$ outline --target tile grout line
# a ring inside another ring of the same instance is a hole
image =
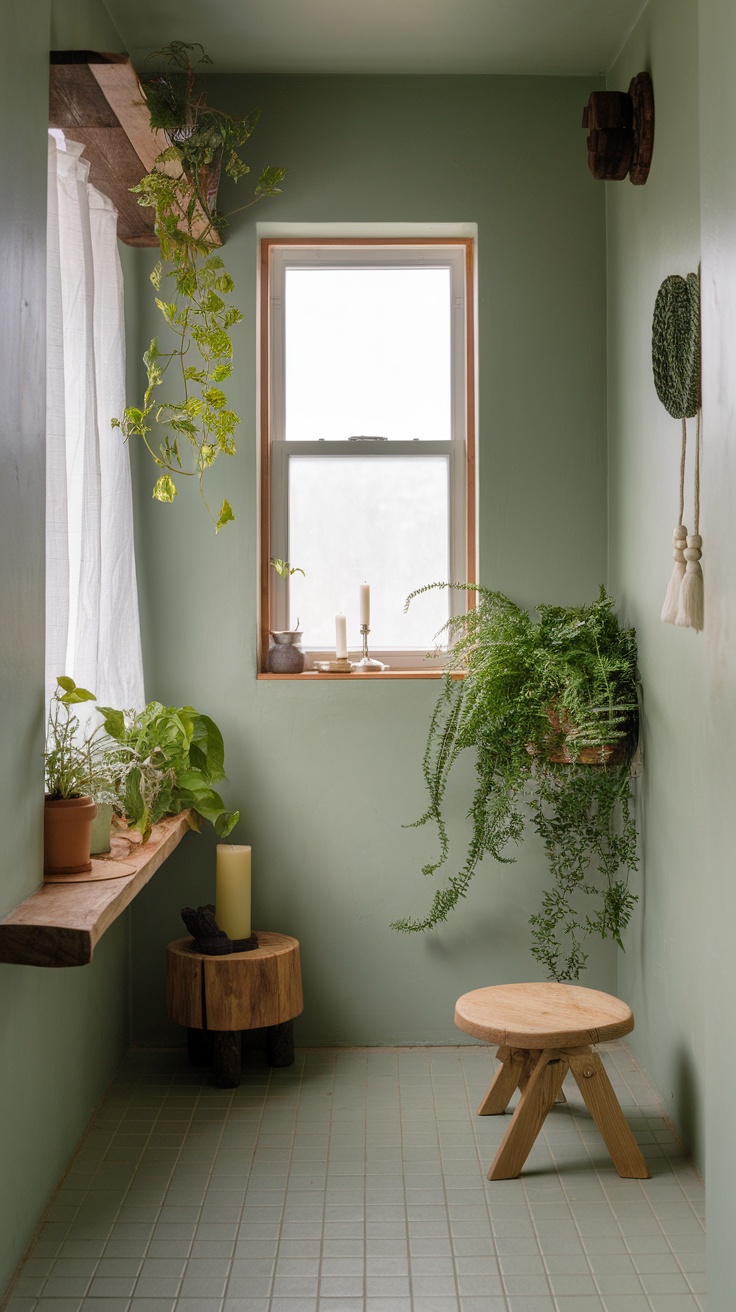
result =
[[[243,1188],[243,1198],[239,1213],[224,1292],[223,1301],[228,1298],[229,1288],[232,1277],[232,1268],[242,1227],[244,1213],[247,1202],[248,1190],[252,1173],[266,1105],[272,1077],[272,1068],[269,1067],[269,1074],[261,1104],[250,1156],[250,1162]],[[230,1104],[225,1124],[228,1123],[235,1101],[234,1096]],[[241,1037],[241,1069],[242,1067],[242,1035]]]
[[[505,1309],[510,1308],[506,1286],[496,1241],[491,1200],[489,1196],[487,1172],[490,1166],[486,1167],[481,1155],[481,1147],[478,1134],[478,1120],[484,1118],[478,1118],[475,1102],[471,1097],[466,1071],[464,1077],[466,1097],[471,1128],[476,1151],[476,1157],[481,1176],[486,1214],[488,1219],[490,1233]],[[497,1060],[491,1051],[492,1045],[486,1045],[490,1058],[490,1077],[488,1081],[488,1087],[496,1073]]]

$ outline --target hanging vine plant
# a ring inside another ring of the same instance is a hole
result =
[[[196,81],[196,66],[212,62],[200,45],[174,41],[154,53],[163,69],[142,82],[151,128],[163,131],[169,144],[136,188],[139,205],[152,208],[161,257],[150,277],[156,292],[156,304],[176,342],[171,350],[161,350],[158,337],[153,337],[143,358],[148,376],[142,405],[126,407],[122,417],[111,420],[126,438],[140,437],[160,472],[153,490],[154,499],[171,503],[177,494],[176,477],[196,477],[205,506],[218,531],[235,516],[226,498],[216,516],[210,507],[204,491],[203,478],[220,454],[231,456],[236,452],[235,431],[240,417],[230,408],[223,385],[231,375],[233,350],[230,330],[244,317],[231,299],[234,283],[217,251],[231,215],[279,192],[285,169],[266,167],[260,175],[251,201],[226,215],[215,207],[220,170],[235,182],[251,171],[241,155],[258,122],[260,111],[237,117],[210,106]],[[163,400],[160,389],[176,377],[177,399]]]
[[[475,585],[476,607],[449,621],[450,658],[438,704],[432,716],[423,766],[430,804],[415,825],[435,822],[439,834],[440,855],[422,873],[432,877],[449,859],[449,839],[442,807],[452,767],[466,748],[476,753],[476,784],[469,811],[471,834],[464,866],[437,891],[427,915],[395,922],[392,928],[405,932],[424,932],[442,923],[465,894],[485,854],[504,864],[514,860],[508,848],[520,841],[528,821],[542,839],[553,882],[532,920],[532,953],[556,980],[577,980],[586,962],[585,940],[593,934],[619,943],[636,901],[627,878],[637,867],[637,847],[629,762],[636,738],[638,677],[635,631],[618,626],[611,599],[602,587],[597,601],[582,607],[540,606],[538,621],[504,595]],[[407,599],[437,587],[469,588],[466,584],[428,584]]]

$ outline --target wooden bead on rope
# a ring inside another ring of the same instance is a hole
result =
[[[684,552],[684,556],[687,563],[685,574],[680,585],[678,614],[675,621],[677,625],[702,631],[704,623],[704,590],[702,569],[700,564],[702,543],[702,537],[696,533],[687,537],[687,546]]]
[[[677,616],[679,612],[681,584],[686,572],[686,562],[685,549],[688,541],[687,530],[682,524],[678,524],[673,535],[673,550],[674,566],[667,590],[661,614],[661,622],[673,624],[677,623]]]

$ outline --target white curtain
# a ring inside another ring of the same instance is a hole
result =
[[[66,674],[94,692],[101,703],[123,708],[140,708],[145,703],[135,568],[131,485],[128,449],[109,419],[121,416],[125,403],[125,349],[122,275],[116,237],[117,212],[111,201],[88,183],[89,164],[81,156],[84,147],[56,133],[49,135],[47,319],[46,666],[47,698],[55,688],[57,675]]]

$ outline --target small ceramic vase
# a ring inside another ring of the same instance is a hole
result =
[[[102,802],[97,802],[97,814],[93,822],[92,829],[90,851],[91,856],[106,854],[111,851],[111,828],[113,813],[113,808],[111,804]]]
[[[305,654],[301,646],[302,633],[298,631],[270,631],[273,642],[268,654],[268,671],[275,673],[299,674],[304,670],[305,660]]]

